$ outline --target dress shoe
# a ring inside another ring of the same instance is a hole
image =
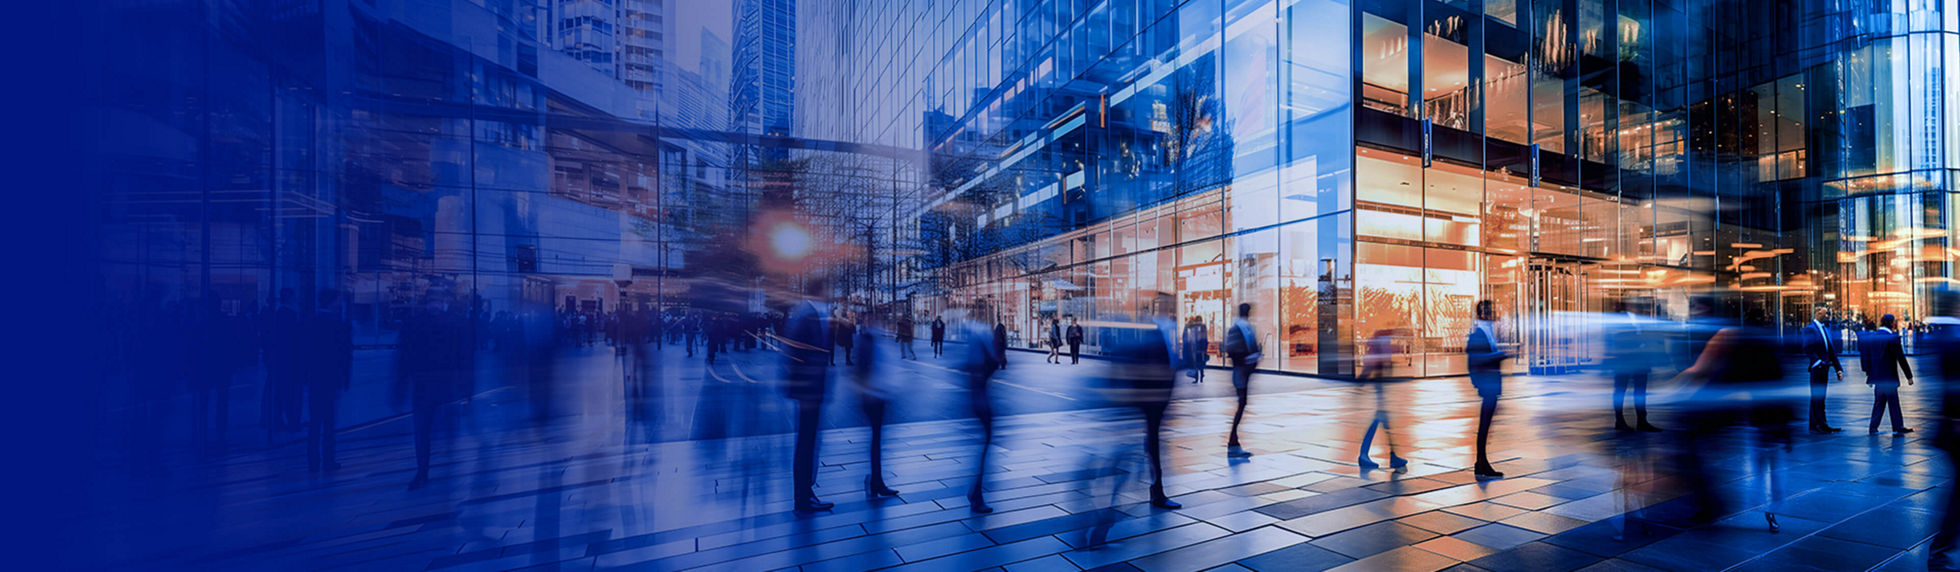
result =
[[[1909,434],[1914,432],[1914,430],[1910,428],[1897,428],[1893,431],[1895,435],[1900,435]]]
[[[1844,431],[1844,428],[1826,427],[1825,426],[1824,431],[1828,433],[1839,433]]]
[[[426,474],[422,474],[418,473],[411,481],[407,488],[410,490],[417,490],[427,485],[429,479]]]
[[[1642,422],[1637,427],[1638,431],[1645,432],[1662,432],[1662,429],[1648,423]]]
[[[1391,453],[1390,458],[1389,467],[1396,472],[1405,472],[1408,462],[1405,460]]]
[[[1183,508],[1181,504],[1172,500],[1167,497],[1159,497],[1151,501],[1152,506],[1163,509],[1172,510]]]
[[[1228,446],[1227,458],[1236,458],[1240,459],[1253,457],[1253,453],[1247,451],[1240,446],[1236,445]]]
[[[1477,467],[1474,471],[1476,477],[1480,479],[1500,479],[1504,478],[1504,474],[1494,469],[1493,467],[1486,466],[1484,467]]]
[[[1371,470],[1379,468],[1379,464],[1374,462],[1366,456],[1358,458],[1357,463],[1360,468],[1364,470]]]
[[[797,502],[794,511],[798,513],[802,513],[806,514],[810,513],[833,510],[834,504],[812,498],[806,500]]]
[[[1778,522],[1774,513],[1765,512],[1765,516],[1770,532],[1780,532],[1780,523]]]
[[[1624,432],[1631,432],[1636,431],[1634,427],[1623,422],[1617,422],[1615,427],[1617,431]]]
[[[982,501],[975,500],[970,502],[969,511],[975,514],[990,514],[996,510]]]
[[[872,482],[867,479],[866,490],[866,497],[897,496],[899,492],[886,486],[883,482]]]

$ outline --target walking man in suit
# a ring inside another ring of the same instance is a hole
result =
[[[1007,363],[1006,359],[1008,344],[1008,329],[1003,322],[997,322],[992,330],[993,342],[992,347],[997,354],[996,361],[999,369],[1004,370]]]
[[[825,299],[829,288],[823,278],[812,276],[804,280],[804,297],[792,308],[783,341],[785,394],[797,403],[797,425],[793,462],[794,511],[800,513],[810,513],[830,510],[834,504],[818,500],[814,494],[820,414],[827,389],[827,376],[836,337],[829,320],[833,313]]]
[[[1656,353],[1648,335],[1653,328],[1642,326],[1649,307],[1644,299],[1630,298],[1621,302],[1623,322],[1614,326],[1608,333],[1609,362],[1614,376],[1613,404],[1615,409],[1616,429],[1622,432],[1660,432],[1659,428],[1649,423],[1646,404],[1649,377]],[[1637,424],[1629,425],[1624,418],[1625,399],[1630,389],[1633,395]]]
[[[1232,360],[1232,384],[1238,400],[1228,442],[1228,458],[1248,458],[1253,455],[1242,448],[1239,436],[1239,428],[1249,399],[1249,379],[1263,355],[1255,328],[1248,320],[1252,306],[1248,303],[1240,303],[1237,308],[1237,317],[1232,326],[1226,333],[1223,349]]]
[[[961,326],[963,335],[967,341],[966,354],[962,369],[967,386],[971,409],[981,429],[979,455],[976,464],[974,481],[968,493],[969,511],[978,514],[986,514],[994,511],[984,500],[984,482],[994,429],[994,405],[990,396],[990,379],[1005,365],[1001,361],[1004,356],[1005,328],[999,325],[992,329],[988,328],[982,318],[990,313],[985,304],[975,301]]]
[[[1832,427],[1827,423],[1826,402],[1827,385],[1830,380],[1830,374],[1834,371],[1839,381],[1843,379],[1843,368],[1838,357],[1842,345],[1837,336],[1835,328],[1826,326],[1823,320],[1828,319],[1829,310],[1821,307],[1815,310],[1813,321],[1802,329],[1800,335],[1803,350],[1808,366],[1810,383],[1809,430],[1815,433],[1837,433],[1842,429]]]
[[[1488,459],[1487,450],[1488,438],[1498,400],[1502,391],[1502,376],[1500,368],[1503,361],[1509,357],[1508,353],[1499,347],[1494,329],[1496,314],[1494,303],[1489,300],[1481,300],[1475,307],[1475,319],[1473,327],[1467,337],[1465,350],[1468,360],[1468,368],[1471,381],[1481,399],[1476,438],[1476,461],[1474,471],[1477,478],[1503,478],[1503,473],[1496,471]]]
[[[1927,331],[1919,343],[1933,355],[1934,383],[1940,401],[1933,446],[1945,454],[1949,464],[1960,458],[1960,292],[1949,290],[1936,293],[1934,300],[1934,316],[1926,320]],[[1960,570],[1960,550],[1955,549],[1960,543],[1960,496],[1949,487],[1941,515],[1937,520],[1937,530],[1930,544],[1928,569],[1936,571]]]
[[[1080,348],[1084,339],[1084,332],[1076,318],[1072,315],[1068,315],[1069,324],[1065,330],[1065,334],[1066,342],[1070,348],[1071,364],[1079,364],[1080,360]]]
[[[936,317],[930,325],[930,344],[935,357],[939,357],[943,356],[943,349],[946,331],[946,324],[942,317]]]
[[[1913,375],[1904,355],[1900,338],[1894,330],[1896,319],[1892,314],[1886,314],[1881,317],[1878,328],[1861,337],[1860,356],[1862,367],[1867,376],[1867,383],[1874,388],[1875,398],[1869,428],[1870,434],[1876,434],[1883,414],[1889,409],[1892,419],[1893,432],[1897,435],[1909,434],[1913,430],[1904,426],[1898,394],[1901,371],[1908,385],[1913,384]]]

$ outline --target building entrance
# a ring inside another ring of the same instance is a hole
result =
[[[1516,323],[1519,360],[1530,374],[1566,374],[1594,364],[1600,354],[1600,337],[1591,333],[1599,331],[1602,314],[1609,309],[1613,301],[1599,279],[1602,272],[1601,265],[1589,261],[1533,256],[1528,262],[1523,294]]]

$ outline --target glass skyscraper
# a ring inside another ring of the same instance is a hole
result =
[[[1960,168],[1955,13],[1931,3],[1837,2],[1496,1],[1095,1],[852,3],[834,8],[874,30],[917,20],[909,35],[844,34],[854,78],[922,88],[870,99],[897,118],[915,117],[931,162],[932,189],[916,208],[925,247],[917,266],[934,279],[921,290],[943,304],[991,300],[1021,346],[1034,347],[1036,323],[1066,314],[1095,319],[1134,317],[1157,293],[1175,295],[1178,314],[1226,325],[1236,304],[1247,301],[1277,358],[1261,367],[1332,376],[1352,376],[1356,341],[1389,329],[1403,332],[1397,351],[1421,375],[1461,374],[1461,341],[1475,300],[1496,300],[1524,354],[1515,367],[1555,372],[1598,353],[1568,333],[1628,296],[1657,296],[1669,315],[1683,316],[1688,294],[1715,289],[1739,292],[1742,309],[1801,324],[1817,306],[1848,316],[1925,316],[1929,289],[1950,282],[1954,168]]]

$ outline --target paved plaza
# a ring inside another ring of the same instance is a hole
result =
[[[1932,427],[1902,438],[1863,431],[1872,396],[1856,378],[1834,386],[1832,422],[1848,431],[1834,435],[1797,434],[1786,449],[1743,428],[1726,433],[1707,451],[1728,503],[1725,517],[1697,525],[1670,459],[1681,434],[1658,381],[1655,421],[1666,433],[1615,433],[1604,382],[1593,376],[1510,378],[1498,415],[1491,453],[1505,479],[1478,482],[1469,470],[1476,397],[1462,378],[1395,383],[1388,392],[1397,453],[1412,462],[1403,474],[1357,467],[1358,443],[1374,409],[1373,389],[1348,383],[1289,376],[1260,376],[1245,431],[1252,459],[1228,461],[1224,453],[1233,402],[1223,370],[1202,385],[1182,384],[1165,429],[1165,486],[1182,510],[1153,509],[1136,475],[1140,426],[1120,409],[1101,408],[1080,390],[1101,364],[1053,365],[1019,352],[1001,378],[1003,405],[986,485],[994,514],[972,515],[964,494],[975,470],[976,423],[959,415],[965,396],[934,358],[887,366],[910,383],[887,431],[886,483],[902,492],[897,498],[864,498],[867,430],[836,382],[823,436],[818,494],[836,510],[805,517],[791,512],[789,406],[772,387],[774,356],[759,352],[733,354],[712,368],[670,346],[662,350],[655,400],[636,412],[626,406],[609,347],[568,354],[553,422],[537,424],[523,388],[483,380],[436,449],[434,480],[419,491],[405,488],[414,469],[408,421],[372,399],[370,419],[343,431],[340,471],[309,474],[303,448],[291,443],[238,448],[216,459],[171,454],[150,489],[104,493],[122,515],[82,518],[124,568],[440,570],[574,569],[707,570],[1418,570],[1924,570],[1925,550],[1952,471],[1926,442]],[[1121,514],[1105,547],[1085,547],[1085,535],[1114,489]],[[1905,406],[1915,421],[1933,405],[1919,386],[1905,388]],[[1782,529],[1769,531],[1763,511],[1776,512]]]

